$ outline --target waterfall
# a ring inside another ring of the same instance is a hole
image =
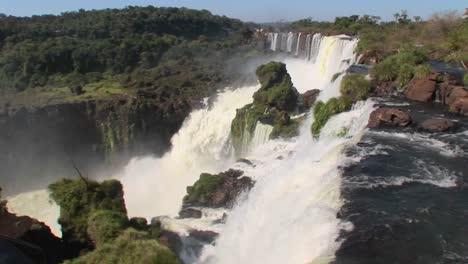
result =
[[[273,131],[273,127],[271,125],[267,125],[260,122],[257,122],[255,129],[254,134],[250,143],[250,149],[255,149],[264,144],[269,140],[269,137],[272,131]]]
[[[311,43],[311,39],[312,35],[308,34],[306,38],[306,45],[305,50],[306,54],[305,55],[305,59],[308,60],[310,59]]]
[[[293,140],[273,140],[256,148],[247,158],[256,161],[256,166],[238,165],[250,176],[256,180],[254,188],[240,199],[228,218],[215,245],[207,245],[198,262],[203,264],[260,263],[293,263],[328,262],[333,259],[335,251],[340,244],[337,240],[340,229],[347,227],[337,219],[336,215],[341,205],[340,194],[341,179],[339,167],[346,159],[342,152],[343,146],[358,141],[367,124],[368,117],[373,108],[373,103],[369,101],[358,103],[351,111],[340,114],[330,119],[317,141],[310,136],[310,126],[313,121],[313,114],[308,116],[301,129],[299,137]],[[321,79],[322,89],[319,99],[325,101],[339,94],[339,85],[330,82],[329,74],[340,71],[345,67],[342,61],[356,59],[352,52],[356,42],[335,37],[325,37],[319,49],[317,61],[312,67],[306,65],[307,72],[317,80]],[[287,61],[288,69],[296,85],[298,74],[304,79],[305,75],[298,71],[301,66],[291,67],[293,61]],[[346,137],[336,136],[344,127],[348,130]],[[326,66],[325,74],[320,70]]]
[[[300,56],[299,55],[301,43],[301,39],[302,33],[299,33],[298,36],[297,40],[297,44],[295,54],[296,57]]]
[[[259,86],[253,86],[233,90],[231,89],[219,93],[212,106],[192,112],[176,135],[172,139],[172,149],[161,158],[150,157],[133,159],[126,167],[123,173],[117,177],[123,182],[126,203],[129,216],[141,216],[149,218],[161,215],[176,215],[181,207],[183,197],[186,193],[186,187],[193,184],[199,177],[200,173],[205,172],[215,173],[223,170],[231,161],[229,141],[231,123],[235,116],[236,110],[251,102],[253,93],[258,90]]]

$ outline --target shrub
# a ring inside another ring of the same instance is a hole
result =
[[[414,75],[414,68],[412,65],[408,64],[403,64],[402,66],[401,64],[398,73],[397,82],[400,87],[404,87],[405,86],[410,82]]]
[[[375,66],[374,70],[374,74],[377,80],[382,81],[397,81],[400,86],[404,86],[413,78],[415,71],[415,67],[427,61],[427,57],[424,52],[418,49],[410,48],[405,48],[400,52],[386,58],[381,62]]]
[[[112,241],[119,236],[122,231],[127,227],[128,223],[127,216],[121,213],[108,210],[97,210],[90,214],[87,225],[88,225],[87,232],[89,236],[97,247]]]
[[[351,99],[343,95],[342,97],[330,99],[326,104],[320,101],[316,103],[314,110],[314,116],[315,120],[311,128],[312,133],[314,137],[318,137],[322,128],[324,127],[327,122],[333,115],[346,111],[350,109],[353,103]]]
[[[159,244],[155,239],[151,239],[147,233],[134,230],[130,228],[124,231],[116,240],[111,243],[106,243],[101,247],[77,259],[65,262],[65,264],[92,264],[96,263],[103,264],[111,264],[115,263],[124,264],[142,263],[161,264],[176,264],[180,263],[175,255],[166,247]]]
[[[432,68],[430,65],[426,64],[421,64],[423,65],[419,65],[414,68],[414,77],[419,78],[423,78],[429,76],[432,72]]]
[[[364,77],[363,75],[359,74],[349,74],[344,77],[341,83],[340,90],[341,94],[350,98],[354,102],[366,99],[370,92],[372,91],[371,82]]]

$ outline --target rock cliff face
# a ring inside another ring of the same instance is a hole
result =
[[[137,96],[101,101],[88,101],[15,109],[9,108],[0,113],[0,172],[7,184],[12,178],[23,186],[7,186],[10,191],[20,191],[24,188],[28,188],[27,184],[21,184],[26,181],[33,186],[45,179],[42,177],[71,176],[72,170],[71,159],[82,169],[87,172],[100,166],[119,165],[124,163],[131,156],[147,154],[159,154],[167,150],[170,145],[170,138],[180,127],[185,117],[190,113],[191,105],[187,102],[182,100],[166,104],[157,103],[150,98],[141,96]]]

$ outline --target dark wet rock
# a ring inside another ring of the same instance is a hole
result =
[[[197,218],[197,219],[202,217],[202,212],[200,210],[191,208],[183,208],[179,213],[179,217],[182,218]]]
[[[456,126],[456,123],[452,121],[445,119],[430,119],[423,121],[420,125],[421,128],[427,131],[432,132],[445,132],[453,130]]]
[[[215,208],[224,207],[231,207],[239,194],[243,191],[251,188],[254,183],[249,177],[243,177],[243,172],[238,170],[231,170],[214,175],[206,173],[202,173],[198,181],[194,185],[187,187],[187,194],[183,200],[183,207],[185,208],[189,206],[202,206]]]
[[[244,163],[251,166],[255,165],[253,163],[253,162],[250,161],[250,160],[243,158],[240,159],[236,162]]]
[[[189,232],[189,236],[202,242],[210,244],[214,242],[217,238],[219,234],[213,231],[192,230],[190,231]]]
[[[377,109],[372,112],[369,118],[368,125],[369,128],[374,128],[386,126],[401,127],[405,127],[409,125],[412,121],[411,116],[407,113],[400,110],[401,109],[393,108],[382,107],[382,108]]]
[[[160,234],[158,239],[159,243],[167,247],[173,252],[177,255],[180,255],[181,252],[183,247],[183,243],[181,237],[176,233],[171,231],[165,230],[161,230]]]
[[[412,80],[405,91],[405,95],[408,99],[416,101],[427,102],[433,101],[435,97],[436,87],[437,82],[432,78],[434,77],[429,77],[425,78],[421,78]]]
[[[374,94],[377,96],[389,96],[394,94],[397,92],[397,88],[394,82],[383,82],[378,84],[377,83],[375,90],[374,89]]]
[[[302,96],[303,98],[303,106],[306,108],[310,108],[315,102],[320,92],[320,90],[316,89],[306,91]]]

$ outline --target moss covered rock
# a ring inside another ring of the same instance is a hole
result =
[[[298,91],[294,88],[290,77],[286,70],[286,66],[284,63],[276,62],[271,62],[267,64],[259,66],[256,71],[256,74],[261,84],[261,88],[254,94],[254,103],[276,108],[277,110],[292,111],[297,107]]]
[[[180,263],[176,256],[166,247],[159,244],[158,241],[148,236],[149,233],[137,231],[133,229],[127,229],[116,239],[111,243],[107,243],[92,252],[74,260],[65,262],[68,264],[92,264],[96,263],[103,264],[111,264],[116,263],[127,264],[140,263],[163,264],[176,264]]]
[[[231,126],[231,134],[234,146],[237,156],[240,156],[247,151],[255,131],[258,122],[273,126],[273,131],[270,135],[270,138],[285,137],[292,137],[297,135],[298,122],[291,121],[290,114],[298,108],[298,92],[293,86],[290,76],[287,72],[285,64],[277,62],[272,62],[258,67],[256,73],[261,84],[261,88],[253,95],[254,102],[249,104],[238,110]]]
[[[230,207],[240,192],[253,186],[253,181],[247,177],[243,177],[243,171],[229,169],[231,170],[217,174],[202,173],[198,181],[194,183],[194,185],[187,187],[187,194],[183,200],[183,207],[185,208],[191,206],[205,206],[214,208],[225,207]]]
[[[125,221],[127,217],[123,194],[122,186],[120,182],[116,180],[110,180],[100,183],[93,181],[81,179],[75,180],[63,179],[50,185],[51,197],[61,208],[60,212],[59,223],[61,224],[64,242],[75,247],[77,253],[83,249],[92,249],[95,245],[92,239],[96,239],[97,242],[106,241],[110,234],[102,235],[106,233],[105,229],[108,228],[103,221],[114,220],[120,223]],[[88,231],[92,231],[91,237]],[[116,227],[112,224],[111,226]]]

